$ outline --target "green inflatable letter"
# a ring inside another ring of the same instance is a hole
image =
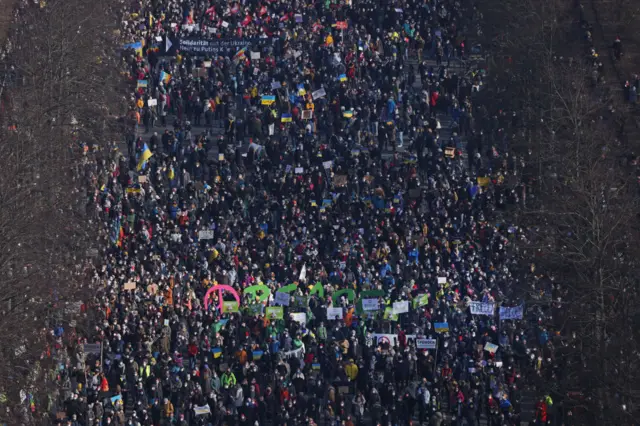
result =
[[[264,302],[268,301],[271,293],[271,289],[267,286],[263,284],[259,284],[257,285],[249,286],[243,290],[243,295],[251,294],[254,297],[250,300],[253,302],[257,296],[260,302]]]
[[[338,301],[343,294],[347,294],[347,299],[352,303],[355,299],[355,294],[354,290],[350,289],[343,289],[334,293],[332,297],[334,304],[337,304]]]
[[[310,291],[310,296],[312,296],[315,294],[319,294],[319,297],[324,298],[325,295],[323,285],[318,281],[313,287]]]

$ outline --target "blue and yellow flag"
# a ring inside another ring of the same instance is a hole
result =
[[[148,161],[153,155],[146,143],[145,143],[137,165],[137,171],[140,171],[145,169]]]
[[[273,104],[276,100],[276,97],[273,95],[263,95],[261,98],[261,104],[264,105],[269,105]]]
[[[338,80],[342,82],[344,82],[348,80],[347,76],[345,75],[347,74],[342,74],[338,76]]]
[[[281,122],[286,123],[286,122],[290,122],[292,121],[292,117],[290,113],[283,113],[281,117]]]
[[[137,83],[137,88],[144,88],[148,87],[148,81],[146,80],[138,80]]]
[[[353,117],[353,111],[351,110],[347,111],[344,111],[343,113],[343,117],[345,118],[349,118]]]

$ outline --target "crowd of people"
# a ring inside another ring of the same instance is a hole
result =
[[[553,334],[544,328],[542,310],[523,306],[521,287],[529,287],[533,270],[520,269],[517,242],[529,238],[528,232],[507,222],[504,212],[526,200],[525,162],[508,154],[508,131],[517,124],[517,115],[503,111],[492,114],[473,100],[483,83],[483,69],[469,67],[466,30],[474,7],[457,1],[219,1],[137,1],[123,27],[123,63],[132,88],[125,142],[87,153],[78,172],[90,182],[87,215],[102,224],[103,254],[94,278],[98,290],[85,309],[98,317],[92,333],[77,338],[60,364],[61,393],[54,416],[64,425],[403,425],[412,424],[521,425],[521,392],[538,377],[553,374]],[[247,40],[247,44],[206,57],[177,51],[175,56],[164,56],[167,41],[185,38]],[[540,393],[533,416],[540,425],[552,421],[553,397]]]

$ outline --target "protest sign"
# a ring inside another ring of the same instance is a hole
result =
[[[296,167],[294,171],[297,174],[302,174],[304,171],[305,170],[301,167]]]
[[[435,349],[437,344],[437,343],[436,339],[416,339],[416,347],[419,349]]]
[[[338,307],[339,308],[333,307],[328,307],[327,310],[327,317],[329,320],[342,319],[343,319],[343,309]]]
[[[313,110],[303,110],[302,113],[302,119],[305,120],[309,120],[313,118]]]
[[[157,106],[157,99],[149,99],[148,98],[147,105],[151,107],[152,106]]]
[[[291,313],[290,315],[292,320],[299,323],[301,325],[305,325],[307,320],[306,313],[302,312],[298,312],[300,313]]]
[[[494,314],[495,308],[495,304],[488,302],[470,302],[470,308],[471,314],[476,315],[486,315],[490,316]]]
[[[335,25],[336,29],[342,30],[346,30],[348,27],[348,22],[346,21],[337,21]]]
[[[290,297],[288,293],[282,292],[276,292],[274,298],[274,303],[277,305],[285,306],[289,306],[290,301]]]
[[[198,234],[198,238],[201,240],[209,240],[214,238],[214,231],[212,230],[200,230]]]
[[[265,314],[267,318],[272,319],[283,319],[284,317],[284,310],[282,306],[270,306],[272,307],[267,307],[266,310]]]
[[[194,407],[194,411],[196,416],[209,414],[211,413],[210,408],[208,404],[207,404],[203,406],[196,406]]]
[[[141,176],[138,176],[138,183],[146,183],[147,181],[147,176],[143,175],[139,175]]]
[[[444,151],[445,156],[449,158],[454,158],[455,156],[455,148],[451,147],[446,147]]]
[[[124,290],[130,291],[131,290],[135,290],[136,288],[136,282],[132,281],[131,281],[124,284]]]
[[[346,174],[340,174],[334,176],[334,183],[336,187],[343,187],[347,185],[347,180],[348,178]]]
[[[445,277],[438,277],[437,279],[437,283],[440,284],[446,284],[447,280],[447,278]]]
[[[250,58],[253,60],[259,60],[261,56],[260,53],[261,52],[251,52],[250,54]]]
[[[247,311],[250,316],[257,316],[262,315],[264,309],[264,305],[259,303],[257,304],[252,304],[247,307]]]
[[[421,307],[422,306],[428,305],[429,301],[429,294],[421,294],[416,297],[417,301],[417,305]]]
[[[434,323],[434,328],[436,332],[440,333],[449,331],[449,327],[448,323],[444,322],[446,323]]]
[[[300,359],[304,356],[303,347],[290,351],[282,352],[282,356],[286,359],[295,358]]]
[[[90,355],[88,354],[96,355],[100,355],[101,351],[101,345],[100,343],[96,343],[94,344],[85,344],[84,343],[83,348],[85,355]]]
[[[401,301],[397,302],[393,302],[393,312],[395,315],[409,312],[409,302],[407,301]]]
[[[379,300],[375,298],[371,298],[373,299],[363,299],[362,302],[362,309],[365,311],[375,311],[379,310]]]
[[[500,320],[522,319],[523,317],[524,305],[514,307],[505,307],[501,306],[499,309],[499,314]]]
[[[488,342],[487,342],[484,347],[484,350],[490,352],[490,353],[494,353],[498,350],[499,346],[495,344]]]
[[[392,307],[386,307],[384,310],[383,315],[383,319],[393,321],[398,321],[398,315],[394,313]]]
[[[373,333],[372,333],[372,338],[373,338],[376,345],[379,344],[385,344],[385,343],[393,346],[397,344],[398,335],[396,334]]]
[[[237,302],[235,301],[224,301],[223,303],[223,307],[222,311],[225,313],[234,313],[239,311],[239,306]]]
[[[313,92],[312,91],[312,96],[313,100],[316,100],[322,98],[326,96],[326,92],[324,88],[322,88]]]

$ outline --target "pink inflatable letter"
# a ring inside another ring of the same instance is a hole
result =
[[[233,294],[239,306],[241,304],[239,295],[233,288],[227,285],[216,285],[209,289],[205,295],[203,300],[205,309],[205,311],[208,310],[209,304],[209,299],[212,293],[217,290],[218,291],[219,307],[222,312],[223,301],[223,297],[222,296],[223,290],[227,291]]]

